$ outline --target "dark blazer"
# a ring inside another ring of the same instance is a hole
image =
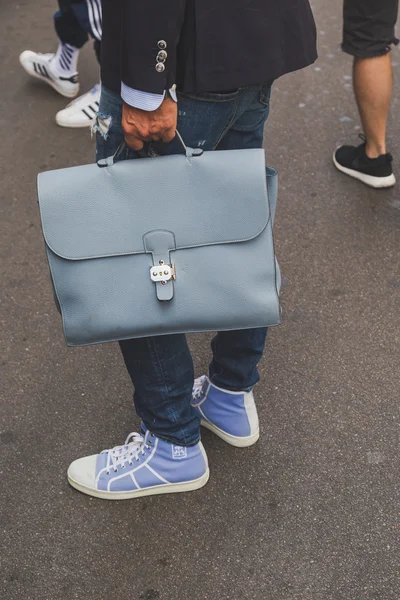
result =
[[[216,92],[231,91],[243,86],[268,82],[286,73],[310,65],[316,58],[316,34],[315,25],[308,0],[103,0],[102,83],[108,88],[119,92],[121,81],[130,87],[152,93],[160,93],[176,84],[179,91],[194,92]]]

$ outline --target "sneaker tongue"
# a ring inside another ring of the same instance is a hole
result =
[[[205,376],[204,381],[201,390],[201,396],[205,396],[207,392],[210,385],[210,382],[208,378],[206,377]]]

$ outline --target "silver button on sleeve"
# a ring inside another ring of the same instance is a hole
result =
[[[162,63],[166,61],[168,55],[166,51],[165,50],[161,50],[157,55],[157,62],[161,62]]]
[[[161,73],[165,71],[165,65],[162,63],[157,63],[155,67],[156,71],[159,73]]]
[[[160,50],[165,50],[167,48],[167,44],[165,40],[159,40],[157,45]]]

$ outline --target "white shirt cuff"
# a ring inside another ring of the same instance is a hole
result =
[[[162,94],[156,94],[134,89],[121,82],[121,96],[124,102],[125,102],[131,106],[146,111],[154,111],[158,109],[165,97],[165,92]],[[177,98],[175,89],[170,89],[170,94],[172,99],[177,103]]]

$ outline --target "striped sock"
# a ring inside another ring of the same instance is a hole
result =
[[[60,76],[64,76],[68,77],[71,76],[77,72],[77,65],[79,54],[79,49],[69,44],[66,44],[60,41],[56,52],[51,62],[51,66],[53,70]]]

